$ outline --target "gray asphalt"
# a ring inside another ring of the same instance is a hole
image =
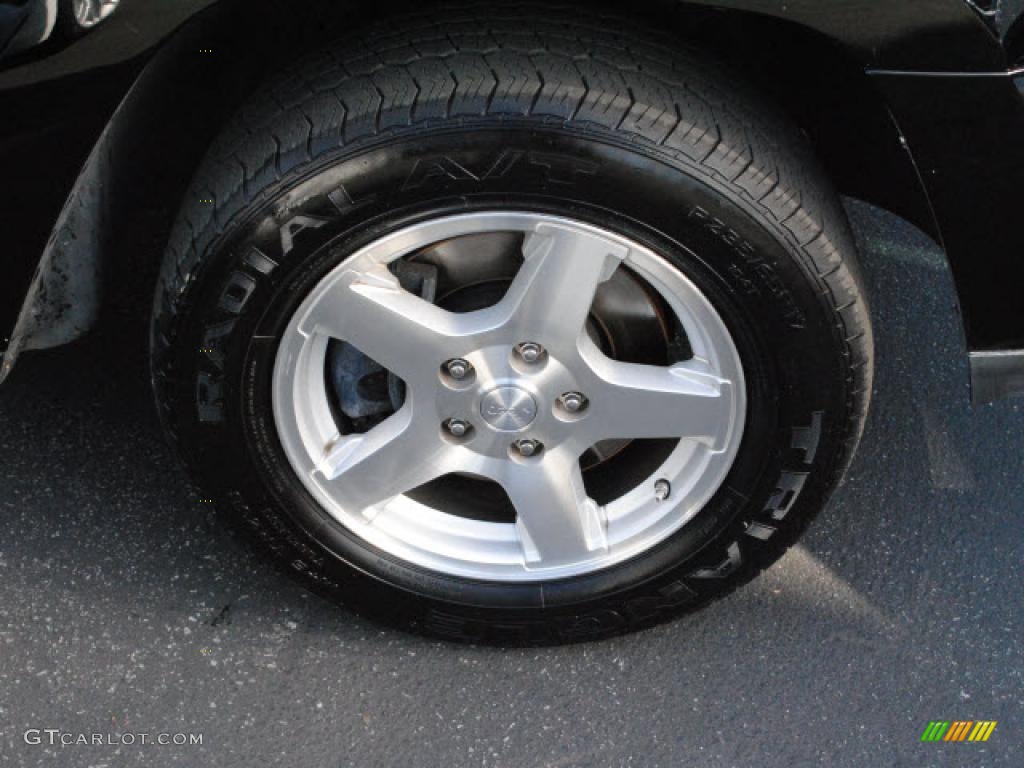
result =
[[[0,395],[0,762],[17,766],[585,766],[972,766],[1020,766],[1024,732],[1022,572],[1024,568],[1024,400],[972,408],[951,280],[936,246],[895,217],[853,204],[876,320],[879,367],[871,421],[848,479],[800,545],[755,583],[693,617],[637,635],[592,645],[525,651],[450,646],[382,629],[320,600],[267,568],[219,531],[212,510],[199,502],[158,433],[141,362],[113,327],[69,349],[26,355]],[[68,733],[199,733],[203,746],[54,746],[25,744],[25,730],[49,728]],[[918,740],[930,719],[998,720],[989,743],[924,745]]]

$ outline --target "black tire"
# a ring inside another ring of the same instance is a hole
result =
[[[872,379],[872,335],[847,220],[798,130],[715,63],[618,18],[582,18],[575,9],[534,5],[500,5],[402,17],[329,47],[261,90],[223,133],[201,166],[172,235],[157,288],[152,333],[152,375],[161,418],[201,488],[278,562],[309,585],[359,611],[397,626],[455,640],[511,644],[537,644],[596,639],[658,623],[729,592],[778,558],[824,505],[851,459],[865,419]],[[627,233],[668,257],[712,299],[736,338],[748,379],[748,417],[743,442],[727,481],[701,513],[668,540],[637,559],[585,576],[542,584],[485,584],[424,571],[381,555],[326,516],[292,473],[275,435],[268,394],[276,335],[310,286],[359,245],[405,223],[440,213],[497,207],[526,208],[567,214]]]

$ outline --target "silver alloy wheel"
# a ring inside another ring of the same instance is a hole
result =
[[[722,484],[738,451],[745,419],[746,393],[740,357],[728,329],[709,301],[690,280],[655,252],[619,235],[578,221],[535,213],[493,212],[440,217],[389,235],[358,251],[324,277],[303,301],[282,336],[273,373],[273,416],[285,454],[304,486],[334,519],[372,546],[411,564],[454,576],[510,582],[546,580],[584,574],[625,561],[654,547],[692,519]],[[451,313],[403,289],[387,265],[430,245],[468,235],[500,232],[523,233],[523,263],[504,297],[490,308],[464,313]],[[666,367],[616,361],[604,355],[584,329],[598,286],[624,265],[659,293],[681,324],[694,356]],[[365,433],[342,434],[333,415],[324,370],[331,339],[346,341],[406,382],[406,398],[399,410]],[[671,438],[679,440],[657,472],[622,496],[601,506],[586,494],[579,458],[601,440]],[[482,522],[432,508],[405,495],[425,483],[455,473],[487,479],[502,485],[516,511],[516,523]],[[474,375],[458,381],[446,373],[446,361],[469,361]],[[516,348],[525,343],[539,344],[544,351],[533,363],[525,361]],[[565,393],[585,395],[587,407],[569,412],[561,399]],[[455,419],[472,427],[458,438],[446,426]]]
[[[119,4],[120,0],[72,0],[72,8],[76,22],[81,28],[86,29],[93,27],[112,13]]]

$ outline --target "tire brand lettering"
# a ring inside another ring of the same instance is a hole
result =
[[[485,169],[475,170],[449,156],[442,156],[417,160],[402,187],[403,191],[416,190],[432,180],[463,182],[479,182],[506,177],[525,156],[529,166],[540,170],[548,183],[570,185],[578,183],[580,176],[595,176],[600,168],[596,163],[555,155],[517,150],[504,150]]]
[[[264,508],[262,512],[254,514],[238,491],[233,491],[228,494],[227,500],[242,516],[254,533],[267,545],[278,544],[283,540],[301,556],[292,562],[292,566],[299,570],[298,563],[308,568],[307,562],[317,566],[323,565],[324,559],[318,552],[293,534],[283,522],[276,518],[271,510]],[[317,576],[312,571],[308,575]]]
[[[282,254],[284,257],[293,250],[296,236],[308,229],[317,229],[322,227],[330,222],[326,219],[303,215],[298,215],[293,217],[280,227],[280,231]]]
[[[327,194],[327,198],[339,213],[345,214],[371,203],[377,198],[376,194],[367,195],[358,201],[356,201],[348,190],[344,185],[340,185],[335,189]]]
[[[591,176],[597,175],[599,168],[598,164],[557,155],[551,155],[542,153],[532,152],[529,155],[529,163],[544,170],[546,180],[551,183],[562,184],[576,184],[580,175]]]
[[[695,206],[687,217],[696,221],[707,231],[724,243],[739,257],[745,262],[748,269],[755,273],[751,275],[735,263],[728,269],[746,293],[753,295],[769,295],[781,303],[783,316],[791,328],[798,330],[806,327],[806,319],[783,281],[772,266],[759,255],[755,247],[727,224],[699,206]]]
[[[501,178],[508,174],[524,154],[520,150],[504,150],[487,169],[480,173],[475,173],[452,158],[445,156],[423,160],[417,160],[402,188],[406,191],[419,188],[432,179],[440,178],[455,181],[479,181],[496,178]]]

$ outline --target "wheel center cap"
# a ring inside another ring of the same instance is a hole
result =
[[[516,432],[527,428],[537,417],[537,405],[535,399],[525,390],[511,385],[492,390],[482,400],[480,410],[485,421],[496,430],[507,432]]]

